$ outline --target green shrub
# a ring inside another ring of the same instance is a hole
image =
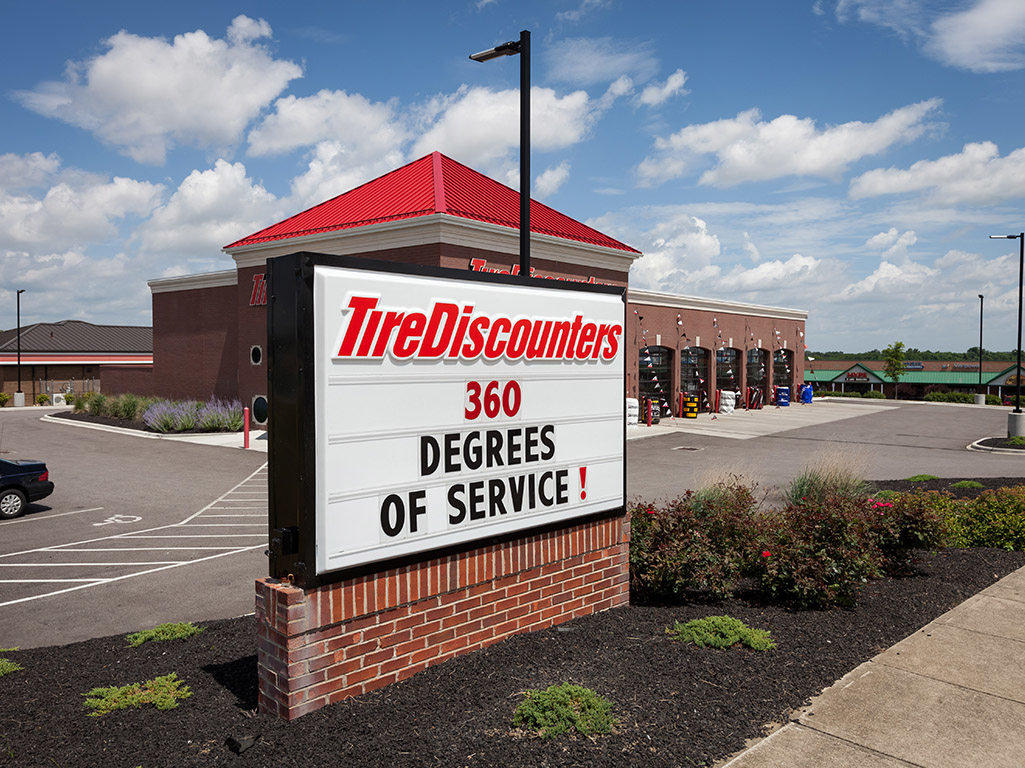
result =
[[[929,474],[917,474],[904,479],[909,482],[923,482],[940,479],[937,476]]]
[[[972,480],[963,480],[952,484],[951,487],[958,489],[981,489],[985,487],[982,483]]]
[[[582,735],[611,732],[615,719],[611,713],[611,703],[589,688],[567,683],[553,685],[544,690],[529,690],[515,711],[513,722],[514,726],[523,726],[538,733],[543,738],[551,738],[572,730]]]
[[[195,626],[190,622],[180,622],[178,623],[166,623],[159,625],[152,629],[129,634],[126,638],[130,646],[137,647],[148,641],[164,641],[187,638],[203,632],[204,628]]]
[[[107,402],[108,398],[103,394],[96,392],[89,397],[87,403],[88,410],[90,414],[99,417],[104,417],[109,416],[107,409]]]
[[[766,533],[767,543],[760,562],[761,587],[773,598],[800,608],[824,607],[835,603],[853,605],[856,601],[858,588],[870,578],[881,574],[881,558],[875,545],[865,511],[865,500],[843,495],[827,495],[788,505],[772,518],[774,523]]]
[[[1015,446],[1020,446],[1025,445],[1025,436],[1017,435],[1007,438],[1007,444]]]
[[[869,485],[855,474],[849,465],[833,461],[824,463],[818,467],[807,469],[792,480],[786,491],[786,497],[792,504],[799,504],[802,500],[821,499],[833,496],[841,496],[847,498],[865,498],[869,492]]]
[[[46,405],[50,403],[50,395],[45,393],[39,393],[36,397],[36,403],[41,406]]]
[[[0,658],[0,678],[6,675],[23,669],[22,666],[5,658]]]
[[[916,491],[908,494],[897,494],[887,499],[874,498],[868,501],[869,534],[880,557],[880,563],[885,573],[893,575],[910,572],[913,550],[930,549],[946,546],[950,540],[948,519],[954,506],[954,499],[947,493]]]
[[[773,650],[777,646],[772,640],[769,631],[749,628],[742,620],[724,615],[692,620],[682,624],[678,619],[671,628],[667,628],[666,632],[678,640],[691,643],[703,648],[707,647],[723,649],[740,644],[757,651]]]
[[[970,393],[960,392],[930,392],[924,396],[924,401],[935,402],[944,402],[970,404],[974,403],[974,395]]]
[[[742,575],[754,567],[759,547],[761,525],[753,493],[735,477],[696,494],[690,492],[661,506],[643,504],[631,506],[631,545],[630,550],[631,582],[635,592],[642,597],[664,597],[677,596],[689,591],[705,592],[716,599],[731,596]]]
[[[108,408],[112,416],[125,420],[134,421],[141,417],[140,404],[140,400],[135,394],[123,394],[111,399]]]
[[[821,397],[836,397],[859,398],[863,396],[860,392],[852,391],[844,391],[826,390],[816,392],[814,396]]]
[[[6,406],[8,402],[12,399],[12,394],[5,392],[0,392],[0,407]]]
[[[81,413],[85,411],[87,407],[87,401],[83,395],[79,395],[74,398],[73,403],[73,412],[77,413]]]
[[[886,395],[881,391],[871,390],[866,392],[862,393],[862,398],[873,399],[886,399]]]
[[[93,711],[89,716],[101,716],[112,711],[134,707],[138,708],[145,704],[152,704],[159,710],[177,708],[179,700],[192,696],[191,690],[173,673],[140,683],[134,683],[123,686],[97,687],[84,694],[86,698],[85,706]]]
[[[955,544],[961,547],[989,547],[1010,550],[1025,551],[1025,485],[984,491],[976,499],[967,501],[949,517]]]
[[[989,405],[1002,406],[1002,401],[998,395],[988,394],[985,397],[985,404]]]

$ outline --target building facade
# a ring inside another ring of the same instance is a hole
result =
[[[154,280],[149,283],[152,292],[154,364],[148,382],[132,381],[133,391],[170,397],[241,399],[258,418],[266,409],[267,368],[265,362],[268,259],[302,250],[480,272],[519,273],[519,193],[436,152],[223,248],[234,261],[234,268],[214,273]],[[711,300],[630,289],[628,293],[628,325],[624,339],[631,350],[623,395],[659,401],[664,411],[676,412],[681,392],[700,396],[704,407],[712,406],[715,389],[771,388],[772,384],[793,387],[803,381],[805,311]],[[533,200],[531,208],[531,273],[534,278],[627,286],[631,264],[642,255],[639,251]]]
[[[101,391],[101,370],[116,379],[123,370],[127,377],[134,370],[145,370],[147,376],[153,360],[152,347],[152,331],[151,327],[98,325],[78,320],[67,320],[59,322],[30,324],[20,328],[20,344],[18,328],[0,332],[0,391],[13,395],[19,389],[19,381],[27,403],[34,403],[37,396],[43,394],[49,395]],[[18,351],[20,345],[20,366]]]

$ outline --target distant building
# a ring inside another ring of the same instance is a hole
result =
[[[1014,393],[1018,372],[1016,364],[1005,361],[983,361],[981,375],[978,361],[921,361],[909,360],[904,362],[904,370],[899,380],[902,398],[920,398],[932,391],[992,394],[1002,396]],[[884,373],[884,360],[813,360],[806,363],[803,380],[817,391],[857,392],[880,391],[890,398],[895,396],[896,386]]]
[[[152,367],[152,327],[99,325],[77,320],[66,320],[52,323],[38,323],[22,326],[20,334],[21,364],[21,389],[26,395],[26,402],[33,402],[37,394],[92,391],[101,391],[101,366],[115,366],[135,369]],[[18,390],[18,328],[0,331],[0,391],[12,394]]]

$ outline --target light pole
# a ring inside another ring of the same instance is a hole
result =
[[[15,406],[24,406],[24,395],[22,391],[21,368],[21,347],[20,338],[21,334],[20,313],[20,295],[25,292],[25,289],[18,289],[16,292],[17,332],[17,366],[18,386],[15,395]]]
[[[1018,303],[1017,348],[1017,361],[1015,407],[1008,419],[1008,438],[1025,434],[1025,419],[1022,415],[1020,404],[1021,394],[1021,349],[1023,280],[1025,280],[1025,232],[1014,235],[1007,235],[999,236],[989,235],[990,239],[1019,239],[1019,280]]]
[[[980,300],[980,330],[979,353],[979,361],[978,394],[982,395],[982,374],[983,352],[983,313],[984,295],[980,294],[978,296]],[[983,405],[985,401],[983,397]]]
[[[510,41],[490,49],[473,54],[469,58],[475,61],[483,62],[503,56],[520,54],[520,209],[519,274],[530,277],[530,84],[530,30],[522,30],[519,41]]]

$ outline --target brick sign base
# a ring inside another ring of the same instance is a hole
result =
[[[549,532],[305,590],[267,577],[256,581],[256,616],[258,623],[259,711],[290,720],[329,704],[396,682],[434,665],[518,634],[542,629],[576,618],[629,603],[628,549],[629,525],[626,517],[614,517]]]

